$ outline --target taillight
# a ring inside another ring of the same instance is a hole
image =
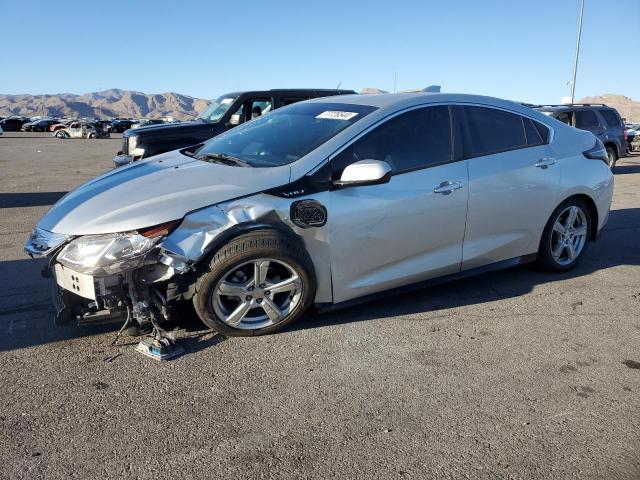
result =
[[[179,221],[174,221],[138,230],[138,233],[148,238],[154,238],[168,235],[168,234],[172,232],[179,223]]]
[[[592,159],[601,160],[607,164],[609,163],[608,159],[608,155],[605,147],[602,142],[598,139],[596,139],[596,142],[592,148],[588,150],[583,152],[583,155],[587,158]]]

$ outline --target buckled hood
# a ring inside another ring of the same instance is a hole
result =
[[[100,234],[129,231],[183,218],[189,212],[211,205],[287,184],[290,180],[290,169],[288,165],[270,168],[253,168],[222,165],[197,160],[174,151],[122,168],[117,168],[90,181],[64,196],[36,225],[43,230],[68,235]]]

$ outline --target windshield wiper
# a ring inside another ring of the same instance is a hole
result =
[[[196,158],[205,161],[215,161],[216,163],[220,163],[228,165],[244,167],[251,167],[251,164],[241,159],[222,153],[204,153],[196,156]]]

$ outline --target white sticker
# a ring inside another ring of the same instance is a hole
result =
[[[344,120],[349,120],[358,115],[358,112],[338,111],[325,111],[315,117],[318,118],[327,119]]]
[[[234,98],[224,98],[223,100],[222,98],[221,104],[228,104],[233,102]]]

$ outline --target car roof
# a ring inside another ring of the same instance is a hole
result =
[[[220,96],[238,96],[247,94],[256,95],[281,94],[282,95],[311,94],[332,94],[336,95],[355,94],[354,90],[325,89],[303,88],[297,89],[281,89],[259,90],[238,91],[234,92],[229,92]]]
[[[611,110],[615,108],[602,104],[598,105],[580,104],[568,104],[566,105],[537,106],[533,106],[536,110],[550,112],[556,112],[570,110],[578,110],[589,109],[587,110],[596,109],[609,109]]]
[[[502,108],[527,114],[531,114],[532,109],[520,103],[493,97],[469,94],[449,93],[412,92],[410,93],[380,94],[365,94],[343,95],[327,98],[317,98],[306,101],[308,102],[321,103],[366,105],[386,110],[387,109],[391,110],[432,103],[463,103],[484,105]]]

